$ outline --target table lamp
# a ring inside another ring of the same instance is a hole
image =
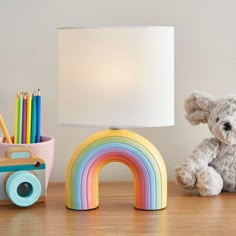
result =
[[[134,207],[143,210],[158,210],[167,207],[167,175],[164,161],[158,150],[145,137],[123,128],[169,126],[174,124],[174,27],[163,27],[152,26],[148,27],[98,27],[58,28],[58,54],[59,76],[59,123],[64,124],[87,126],[97,126],[109,128],[89,137],[79,145],[73,153],[68,163],[66,175],[66,207],[75,210],[85,210],[94,209],[99,206],[98,187],[99,173],[103,166],[111,162],[121,162],[129,167],[134,177]]]

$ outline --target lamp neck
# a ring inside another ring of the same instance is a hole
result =
[[[115,127],[111,127],[108,129],[115,130],[120,130],[120,128]]]

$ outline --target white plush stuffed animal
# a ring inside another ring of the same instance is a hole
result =
[[[210,130],[214,137],[203,140],[196,148],[191,155],[183,164],[176,168],[175,173],[176,182],[182,189],[197,191],[202,196],[211,196],[218,195],[223,190],[231,192],[236,192],[236,96],[232,95],[228,95],[217,100],[213,100],[210,95],[202,92],[193,92],[185,102],[186,118],[192,125],[197,125],[201,123],[207,123]]]

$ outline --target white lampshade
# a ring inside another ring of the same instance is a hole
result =
[[[102,28],[62,28],[58,29],[58,41],[59,85],[59,122],[66,124],[113,127],[147,127],[168,126],[174,124],[174,27],[157,27],[124,27]]]

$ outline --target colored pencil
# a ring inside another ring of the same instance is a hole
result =
[[[36,94],[34,91],[32,98],[32,108],[31,112],[32,110],[31,123],[31,143],[35,143],[36,139]]]
[[[41,125],[41,100],[40,89],[38,89],[38,92],[36,98],[36,141],[35,141],[36,143],[40,142]]]
[[[23,109],[22,114],[23,112],[22,127],[22,143],[25,144],[26,142],[26,135],[27,119],[27,99],[26,92],[23,96]]]
[[[31,108],[32,104],[31,106],[32,102],[32,99],[30,94],[27,94],[27,120],[26,135],[26,142],[28,145],[31,141],[31,114],[32,106]]]
[[[18,107],[19,109],[18,105],[19,99],[19,94],[17,94],[15,100],[15,115],[14,120],[15,118],[14,123],[14,144],[17,144],[18,138]]]
[[[23,96],[21,92],[18,100],[18,128],[17,139],[17,143],[20,144],[22,143],[22,121],[23,115],[22,117],[23,113],[22,115],[23,107]]]
[[[10,143],[12,143],[12,141],[7,128],[3,119],[0,113],[0,126],[5,137],[7,142]]]

